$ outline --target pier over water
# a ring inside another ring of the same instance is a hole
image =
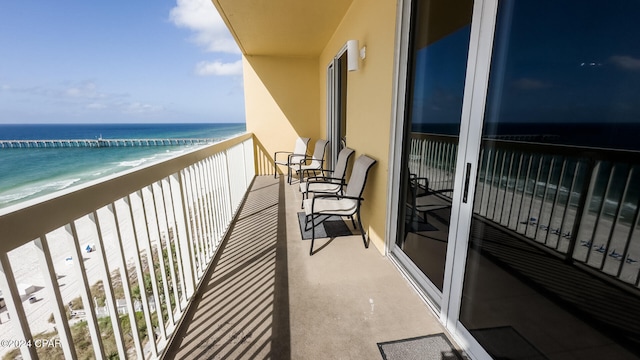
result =
[[[0,140],[0,149],[19,148],[77,148],[88,147],[92,148],[115,147],[129,147],[152,146],[173,146],[196,145],[204,145],[214,143],[220,139],[193,138],[175,139],[107,139],[99,138],[97,139],[70,139],[48,140]]]

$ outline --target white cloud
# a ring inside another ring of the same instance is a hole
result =
[[[137,102],[130,103],[124,104],[122,111],[125,113],[136,114],[153,113],[162,111],[165,109],[161,106],[153,105],[149,104],[145,104]]]
[[[618,67],[627,70],[640,71],[640,59],[625,55],[615,55],[610,58],[611,62]]]
[[[170,12],[169,18],[176,26],[186,28],[191,30],[195,33],[192,38],[195,43],[211,52],[240,53],[239,48],[230,34],[224,22],[210,0],[177,0],[177,5]]]
[[[66,88],[63,92],[64,95],[69,97],[76,98],[89,98],[87,99],[104,98],[108,96],[108,95],[99,91],[96,84],[91,81],[86,81],[81,83],[72,85]]]
[[[97,110],[101,110],[106,108],[107,107],[105,104],[99,103],[91,103],[84,106],[88,109]]]
[[[224,63],[219,61],[209,62],[204,61],[200,62],[196,65],[195,73],[201,76],[205,76],[216,75],[221,76],[242,75],[242,61],[238,59],[238,61],[230,63]]]

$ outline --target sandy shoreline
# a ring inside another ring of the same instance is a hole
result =
[[[44,276],[37,257],[37,248],[33,241],[9,252],[9,257],[14,275],[17,283],[35,287],[33,294],[38,301],[32,303],[25,296],[22,303],[29,323],[31,332],[34,336],[43,332],[55,331],[54,324],[48,322],[54,305],[52,300],[47,297],[48,292],[44,288]],[[82,287],[82,279],[76,272],[75,267],[67,258],[72,257],[72,261],[76,261],[73,237],[63,227],[46,235],[63,302],[65,306],[73,299],[79,297]],[[104,275],[100,259],[99,243],[95,224],[86,216],[75,221],[88,283],[92,285],[103,279]],[[107,263],[111,273],[120,267],[120,251],[113,216],[106,208],[97,211],[102,231]],[[132,220],[128,210],[122,202],[116,204],[125,257],[128,267],[132,266],[135,253],[135,245]],[[140,251],[147,240],[147,223],[141,206],[134,206],[134,214]],[[6,306],[0,310],[0,339],[8,340],[17,338],[12,326],[18,322],[10,321]],[[148,231],[153,246],[157,245],[158,233],[157,227],[154,220],[149,222]],[[85,252],[86,244],[95,244],[95,251]],[[0,348],[0,357],[12,349]],[[148,204],[152,203],[145,197]],[[131,286],[136,285],[130,282]]]

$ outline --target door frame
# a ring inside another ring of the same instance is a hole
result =
[[[333,169],[337,160],[338,154],[342,148],[342,139],[346,137],[346,104],[342,104],[346,100],[347,84],[347,75],[342,75],[343,72],[340,66],[340,59],[347,56],[347,45],[346,42],[331,60],[327,66],[327,77],[326,81],[327,85],[326,93],[327,102],[326,131],[329,142],[329,146],[327,158],[327,169]]]
[[[459,321],[460,310],[475,190],[476,178],[489,77],[498,4],[498,0],[474,0],[461,119],[451,215],[442,293],[433,290],[438,288],[413,264],[397,245],[400,193],[403,168],[402,159],[403,143],[405,135],[405,111],[409,68],[412,0],[398,0],[395,57],[391,139],[390,143],[388,203],[387,210],[387,227],[385,253],[401,271],[422,297],[434,310],[436,314],[455,339],[476,358],[491,358]],[[463,190],[468,163],[469,167],[467,201],[463,203]]]

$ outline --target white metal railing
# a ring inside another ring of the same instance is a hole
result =
[[[23,359],[33,359],[54,354],[70,359],[84,357],[159,358],[176,328],[225,234],[255,174],[253,134],[245,134],[147,167],[137,169],[5,209],[0,210],[0,284],[6,308],[0,307],[0,349],[4,355],[18,348]],[[89,339],[81,339],[88,331]]]
[[[526,142],[536,140],[541,136],[513,136],[515,140],[484,139],[481,148],[476,185],[474,214],[503,228],[510,230],[563,257],[566,261],[583,265],[607,275],[611,279],[640,289],[640,193],[637,189],[640,182],[640,152],[632,151]],[[458,137],[433,134],[411,133],[408,167],[412,174],[429,179],[429,190],[440,191],[439,196],[445,198],[449,196],[444,190],[453,188]]]

